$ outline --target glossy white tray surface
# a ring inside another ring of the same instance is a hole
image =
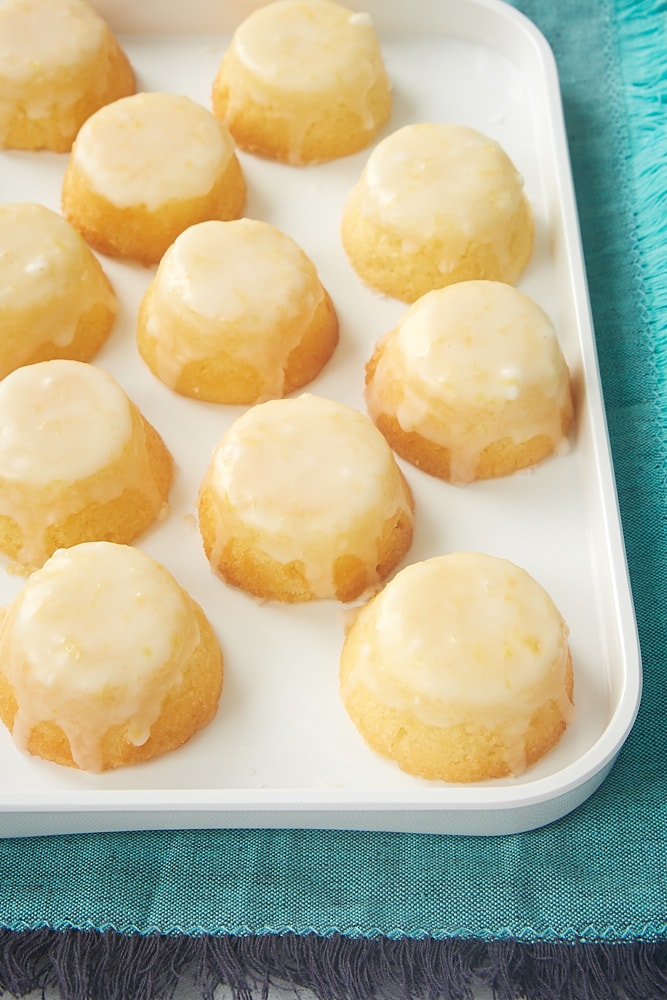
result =
[[[170,514],[136,543],[163,563],[204,608],[217,631],[225,656],[226,676],[219,712],[209,727],[181,749],[149,764],[92,776],[20,754],[0,727],[0,836],[101,830],[187,827],[316,827],[495,835],[534,828],[564,815],[588,798],[606,775],[634,720],[641,686],[641,669],[601,393],[557,76],[551,52],[534,26],[512,8],[494,0],[349,0],[349,5],[372,13],[394,88],[394,113],[382,136],[412,121],[461,121],[500,141],[522,173],[536,219],[536,247],[519,287],[541,303],[554,321],[575,380],[577,419],[568,454],[550,459],[532,472],[461,488],[433,479],[402,463],[416,497],[417,527],[409,562],[450,551],[477,550],[510,559],[527,569],[550,593],[570,626],[577,716],[556,748],[521,777],[465,786],[420,781],[371,753],[353,727],[339,702],[336,676],[347,610],[332,601],[299,606],[262,603],[225,585],[208,568],[195,523],[197,490],[214,445],[241,409],[194,402],[174,395],[148,372],[135,349],[137,305],[154,271],[100,257],[122,303],[116,328],[94,363],[112,373],[164,437],[177,462]],[[368,152],[307,169],[283,166],[239,153],[250,189],[245,215],[269,221],[294,237],[313,260],[338,309],[342,338],[333,359],[307,390],[363,409],[363,368],[376,340],[404,313],[405,305],[364,288],[344,256],[339,233],[341,209],[368,156]],[[211,83],[234,26],[258,3],[98,0],[97,5],[118,35],[136,68],[139,89],[184,93],[210,108]],[[2,201],[37,201],[57,210],[67,155],[1,152],[0,185]],[[0,567],[0,602],[10,601],[24,581]]]

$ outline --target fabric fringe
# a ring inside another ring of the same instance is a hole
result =
[[[293,934],[250,936],[123,935],[113,931],[0,931],[0,992],[18,998],[39,990],[64,1000],[171,1000],[180,987],[203,1000],[211,1000],[221,986],[236,1000],[266,1000],[272,987],[298,995],[302,990],[321,1000],[473,1000],[475,990],[485,989],[497,1000],[654,1000],[667,997],[667,942],[615,943],[487,941],[468,939],[357,938]]]
[[[665,129],[665,114],[667,106],[667,72],[665,68],[665,47],[667,43],[667,3],[663,0],[644,0],[639,17],[636,0],[615,0],[617,39],[624,56],[619,60],[625,83],[625,105],[629,143],[627,168],[635,190],[634,203],[642,206],[641,216],[636,219],[637,254],[644,285],[644,304],[648,317],[657,322],[656,360],[661,371],[667,370],[667,283],[664,267],[664,248],[667,241],[667,133]]]

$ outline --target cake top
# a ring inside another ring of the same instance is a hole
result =
[[[412,708],[425,723],[436,725],[456,724],[469,708],[526,714],[552,696],[562,701],[564,678],[569,656],[567,625],[547,592],[524,570],[502,558],[474,552],[458,552],[407,565],[360,613],[357,620],[365,631],[360,660],[355,667],[356,678],[367,684],[385,704]]]
[[[511,160],[497,142],[476,130],[459,124],[439,124],[426,122],[404,126],[380,142],[371,153],[363,171],[359,185],[362,213],[381,219],[396,232],[410,238],[428,239],[451,228],[476,240],[495,239],[505,220],[512,220],[523,197],[523,181]]]
[[[137,745],[143,745],[158,714],[165,689],[179,682],[183,663],[199,641],[199,630],[184,592],[164,568],[135,547],[93,541],[57,551],[40,569],[33,573],[7,612],[0,633],[3,649],[2,668],[16,694],[19,709],[14,724],[14,737],[18,745],[24,745],[34,724],[47,720],[59,725],[68,737],[74,761],[83,769],[93,771],[100,769],[100,739],[111,726],[130,723],[129,739]]]
[[[476,280],[459,283],[427,293],[411,306],[396,328],[393,340],[410,377],[440,400],[479,406],[495,405],[514,400],[533,386],[539,386],[542,395],[556,399],[562,395],[564,366],[563,356],[553,323],[541,307],[530,297],[509,284],[493,281]]]
[[[230,324],[238,324],[249,334],[262,332],[271,324],[290,322],[304,314],[311,318],[323,295],[314,266],[294,240],[268,223],[248,218],[228,221],[209,221],[193,225],[180,235],[166,252],[158,268],[159,286],[172,303],[177,302],[206,318]]]
[[[404,494],[392,453],[385,440],[366,415],[344,404],[307,393],[298,397],[271,401],[252,407],[235,421],[216,450],[212,468],[213,482],[247,523],[284,536],[291,544],[295,533],[302,537],[327,533],[335,537],[369,512],[379,507],[394,512],[401,506]]]
[[[55,69],[64,69],[92,57],[99,49],[108,30],[107,25],[92,7],[80,0],[6,0],[0,6],[0,79],[3,83],[0,93],[11,83],[37,79],[46,80]]]
[[[97,193],[119,207],[142,205],[154,211],[170,199],[184,200],[208,194],[235,153],[234,143],[226,127],[208,110],[188,97],[163,93],[142,92],[115,101],[96,111],[82,126],[72,148],[72,159],[84,174],[87,182]]]
[[[13,482],[41,489],[51,486],[61,490],[63,482],[74,481],[91,475],[120,456],[130,437],[132,421],[129,399],[114,378],[99,368],[83,362],[64,360],[52,360],[18,368],[0,382],[0,474],[8,487],[5,492],[8,503],[12,494],[9,484]],[[25,496],[19,495],[16,503],[25,504]],[[2,513],[12,516],[11,509],[3,509]]]
[[[356,12],[329,0],[277,0],[254,11],[237,29],[232,44],[237,58],[260,80],[283,91],[316,92],[339,88],[360,87],[360,102],[384,69],[378,40],[369,15]]]

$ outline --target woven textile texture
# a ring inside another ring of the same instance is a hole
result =
[[[555,824],[529,833],[493,838],[294,831],[216,831],[136,833],[0,841],[0,986],[17,993],[45,983],[56,983],[69,1000],[84,996],[153,997],[168,995],[183,968],[193,969],[204,996],[222,981],[249,997],[272,971],[288,982],[310,986],[323,995],[373,996],[465,996],[475,982],[487,982],[503,997],[613,997],[621,986],[634,997],[667,997],[667,759],[663,748],[667,682],[667,644],[664,588],[667,575],[667,129],[667,3],[651,0],[522,0],[515,4],[539,26],[553,47],[559,68],[618,490],[645,671],[643,699],[637,722],[608,779],[584,805]]]

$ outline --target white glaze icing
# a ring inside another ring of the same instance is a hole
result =
[[[352,552],[373,566],[377,558],[377,533],[384,523],[401,511],[412,518],[407,490],[385,440],[364,414],[345,405],[307,393],[293,399],[274,400],[255,406],[237,419],[216,449],[204,484],[211,490],[217,506],[230,505],[238,519],[259,533],[259,544],[268,555],[280,562],[303,561],[307,578],[317,596],[332,596],[332,570],[337,556]],[[214,548],[211,561],[218,559]]]
[[[563,416],[570,408],[570,376],[552,321],[535,301],[509,284],[470,280],[428,293],[409,308],[398,325],[380,343],[376,370],[365,391],[371,416],[390,411],[405,432],[416,432],[431,441],[450,449],[450,474],[453,481],[466,482],[474,478],[481,452],[491,443],[507,436],[517,443],[545,434],[557,449],[564,447]]]
[[[84,363],[68,361],[50,361],[17,369],[0,383],[0,469],[3,480],[39,488],[52,483],[85,478],[119,457],[127,443],[131,432],[131,419],[128,399],[116,381],[100,369]]]
[[[107,29],[105,23],[91,6],[79,0],[5,0],[0,7],[0,79],[24,81],[33,79],[37,73],[46,74],[56,69],[65,69],[95,54],[104,40]]]
[[[0,6],[0,141],[1,143],[17,104],[31,117],[39,120],[53,110],[55,100],[52,81],[58,75],[57,105],[63,109],[73,105],[79,96],[80,81],[71,72],[73,67],[92,67],[104,45],[108,28],[93,8],[79,0],[6,0]]]
[[[72,166],[81,171],[92,190],[118,207],[144,206],[153,212],[171,199],[185,200],[208,194],[234,155],[234,144],[226,128],[203,106],[184,96],[161,93],[139,93],[118,100],[98,110],[81,127],[72,149]]]
[[[41,344],[50,343],[63,347],[71,343],[81,316],[98,302],[115,315],[117,308],[116,298],[85,242],[76,230],[61,216],[42,205],[30,203],[0,204],[0,320],[6,334],[0,348],[0,378],[19,364],[30,359]]]
[[[312,94],[337,88],[357,88],[359,106],[380,74],[384,72],[379,45],[370,16],[356,13],[341,5],[324,0],[278,0],[253,12],[237,29],[232,42],[235,57],[262,83],[282,91]]]
[[[198,625],[184,593],[165,569],[136,548],[94,541],[56,552],[42,568],[33,574],[9,609],[0,632],[1,668],[13,689],[19,707],[12,732],[17,745],[25,749],[32,728],[42,720],[57,724],[68,738],[74,760],[81,769],[98,771],[101,763],[100,740],[111,726],[129,724],[129,740],[139,746],[145,743],[158,716],[165,692],[180,681],[183,665],[199,641]]]
[[[118,458],[129,439],[132,424],[128,399],[116,381],[100,369],[78,361],[47,361],[18,369],[0,383],[0,412],[2,419],[0,438],[0,467],[3,479],[37,487],[67,480],[83,479]]]
[[[427,725],[445,727],[464,723],[483,724],[492,718],[521,741],[532,712],[553,698],[568,720],[573,715],[565,684],[569,654],[567,625],[549,595],[525,570],[506,560],[475,552],[461,552],[433,558],[406,566],[358,615],[350,630],[361,638],[346,685],[364,684],[382,704],[413,714]],[[514,765],[520,770],[522,749],[516,750]]]
[[[166,385],[175,386],[187,362],[203,360],[223,351],[254,366],[262,377],[266,397],[282,394],[284,367],[292,350],[301,340],[324,296],[315,267],[298,245],[288,236],[266,222],[243,219],[226,222],[208,221],[191,227],[180,235],[164,255],[153,283],[146,331],[156,344],[157,374]]]
[[[461,237],[479,242],[496,242],[498,234],[514,217],[523,197],[523,180],[510,159],[498,143],[480,132],[459,124],[438,124],[426,122],[404,126],[380,142],[371,153],[358,183],[363,214],[380,222],[405,241],[404,252],[416,252],[424,242],[441,235],[444,240]],[[441,267],[444,273],[454,265],[443,260]]]

